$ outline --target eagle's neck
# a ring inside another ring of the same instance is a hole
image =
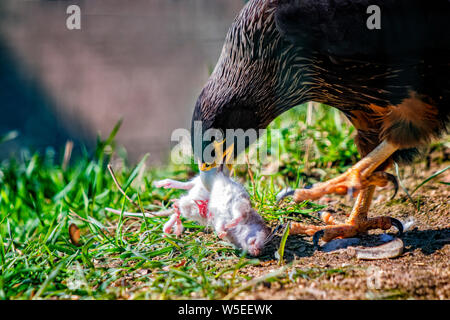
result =
[[[306,55],[299,52],[301,48],[295,47],[282,38],[276,27],[275,16],[278,0],[252,0],[244,7],[233,23],[228,33],[218,62],[204,91],[208,93],[209,103],[225,104],[231,99],[238,101],[253,109],[257,116],[259,122],[258,127],[265,127],[278,115],[295,106],[309,100],[308,78],[311,61]]]

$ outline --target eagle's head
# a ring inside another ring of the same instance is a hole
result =
[[[260,129],[265,129],[269,123],[286,110],[304,101],[304,94],[301,84],[304,78],[302,63],[296,60],[296,49],[282,38],[276,26],[275,18],[276,1],[263,1],[255,0],[248,3],[235,20],[228,33],[218,62],[196,103],[192,119],[191,136],[194,155],[200,166],[201,176],[206,188],[210,188],[215,171],[226,169],[237,155],[244,150],[261,135]]]
[[[195,159],[199,163],[200,175],[205,186],[209,190],[211,189],[213,180],[215,175],[218,171],[229,172],[237,156],[259,137],[261,129],[265,127],[255,105],[249,104],[232,98],[233,94],[224,95],[221,99],[215,100],[210,93],[215,91],[206,85],[197,101],[192,119],[191,132],[192,145]]]

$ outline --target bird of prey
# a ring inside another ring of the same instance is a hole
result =
[[[264,129],[278,116],[292,107],[312,101],[329,105],[338,109],[348,118],[357,131],[355,142],[362,159],[343,174],[326,182],[321,182],[308,189],[298,189],[291,194],[296,202],[308,199],[317,199],[326,194],[357,194],[353,209],[346,223],[321,226],[291,224],[291,232],[312,235],[314,241],[349,237],[374,229],[388,230],[393,225],[402,232],[401,222],[391,217],[369,217],[368,213],[376,186],[384,186],[390,177],[384,171],[395,161],[410,162],[422,146],[426,146],[431,140],[440,137],[448,128],[450,112],[450,0],[250,0],[234,21],[227,35],[219,61],[197,100],[192,119],[192,145],[209,129],[224,131],[228,129]],[[200,162],[201,176],[206,187],[210,186],[216,172],[225,167],[217,165],[218,160],[205,162],[203,152],[208,146],[203,140],[201,148],[194,148],[194,154]],[[196,121],[201,121],[200,130],[193,127]],[[241,151],[233,148],[234,157]],[[377,24],[370,19],[378,19]]]

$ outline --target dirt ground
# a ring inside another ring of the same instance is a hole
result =
[[[426,184],[413,194],[414,206],[401,188],[394,200],[389,200],[393,193],[392,187],[377,190],[369,216],[388,215],[404,221],[411,218],[415,220],[414,226],[401,237],[405,245],[403,253],[397,258],[371,261],[357,260],[347,249],[330,252],[314,251],[310,236],[288,236],[285,255],[288,262],[294,263],[287,271],[293,281],[262,282],[251,289],[238,295],[236,299],[450,299],[450,186],[440,182],[450,182],[450,170],[446,172]],[[437,171],[449,165],[446,154],[443,162],[441,153],[438,157],[440,163],[434,163],[432,158],[414,165],[404,167],[402,183],[410,192],[421,182]],[[261,258],[263,262],[259,265],[247,268],[244,272],[256,277],[265,275],[279,268],[273,254],[279,243],[279,237]],[[351,208],[351,199],[340,197],[331,197],[324,200],[335,213],[336,220],[343,221]],[[360,237],[362,241],[358,246],[370,246],[377,245],[379,231],[372,231]],[[397,231],[393,228],[387,232],[393,236]]]

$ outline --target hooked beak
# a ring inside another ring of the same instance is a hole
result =
[[[216,153],[222,155],[211,164],[203,163],[199,162],[200,178],[205,188],[209,191],[211,191],[215,179],[218,174],[222,173],[227,176],[230,176],[232,171],[233,166],[232,161],[232,151],[233,145],[227,149],[224,153],[218,152]],[[217,148],[221,144],[217,144]],[[220,151],[218,148],[216,150]]]

